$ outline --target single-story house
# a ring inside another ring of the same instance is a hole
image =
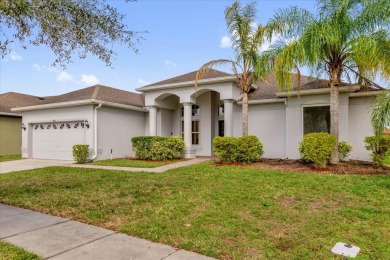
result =
[[[23,94],[11,92],[0,94],[0,156],[21,154],[22,138],[22,116],[20,112],[11,111],[11,108],[21,106],[25,106],[29,104],[33,103],[39,100],[39,98],[34,96]]]
[[[146,135],[158,135],[165,136],[176,135],[183,136],[186,144],[185,157],[212,156],[212,139],[216,136],[242,136],[240,91],[236,86],[236,79],[233,75],[218,71],[213,69],[199,81],[198,91],[194,93],[194,82],[196,71],[142,87],[137,89],[141,94],[129,92],[99,85],[57,96],[46,98],[26,107],[15,108],[14,111],[21,112],[26,129],[23,133],[22,155],[26,158],[72,159],[72,145],[77,144],[89,144],[92,159],[103,159],[129,156],[133,156],[130,139],[135,136]],[[253,89],[249,96],[249,133],[258,137],[264,145],[265,158],[300,158],[298,147],[303,135],[307,133],[319,131],[329,132],[330,121],[329,96],[330,89],[326,80],[317,80],[302,75],[300,91],[279,92],[272,74],[264,81],[260,80],[253,85]],[[364,137],[373,133],[370,122],[371,100],[379,91],[368,91],[357,85],[346,84],[340,87],[340,141],[348,141],[354,148],[349,158],[360,160],[370,160],[369,152],[364,147]]]

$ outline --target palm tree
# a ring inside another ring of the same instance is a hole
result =
[[[247,5],[242,5],[238,2],[234,2],[232,6],[225,9],[225,20],[232,39],[232,46],[236,56],[236,60],[224,59],[214,60],[204,64],[197,72],[195,82],[195,92],[197,89],[197,84],[204,74],[208,73],[213,67],[223,65],[230,65],[237,79],[237,87],[241,90],[242,96],[242,126],[243,136],[248,135],[248,94],[254,81],[255,80],[266,73],[264,69],[259,73],[254,74],[253,72],[258,65],[259,61],[258,56],[259,47],[264,43],[264,36],[265,28],[260,25],[256,25],[256,13],[255,2]]]
[[[371,119],[374,130],[375,135],[376,137],[380,137],[383,133],[386,128],[390,126],[390,91],[386,91],[386,92],[379,96],[373,110]]]
[[[308,66],[314,74],[320,75],[325,72],[328,76],[330,88],[330,102],[331,124],[330,132],[338,139],[339,131],[339,88],[342,79],[355,78],[362,86],[381,88],[372,81],[378,76],[385,80],[390,79],[390,43],[389,39],[390,1],[386,0],[317,0],[319,14],[315,15],[306,10],[295,7],[278,10],[268,24],[267,37],[279,34],[284,41],[281,40],[276,44],[265,54],[272,60],[278,85],[290,91],[293,87],[293,76],[291,71],[301,66]],[[338,147],[336,143],[332,154],[331,163],[335,164],[339,162]]]

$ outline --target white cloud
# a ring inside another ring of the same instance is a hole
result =
[[[45,67],[44,65],[40,65],[36,63],[31,66],[38,71],[42,71],[46,68]]]
[[[96,77],[95,75],[89,74],[91,75],[84,74],[81,76],[81,80],[84,85],[89,86],[95,85],[99,83],[99,81]]]
[[[13,51],[11,51],[10,55],[10,59],[14,61],[22,60],[22,56],[20,56],[17,52]]]
[[[57,81],[63,82],[67,81],[71,81],[73,80],[73,76],[65,71],[63,71],[57,75]]]
[[[138,82],[142,84],[150,84],[150,82],[148,81],[146,81],[141,78],[137,80],[139,81]]]
[[[178,65],[174,62],[169,60],[166,60],[165,63],[167,65],[174,66]]]
[[[270,46],[276,43],[281,37],[281,35],[279,34],[275,34],[277,35],[273,35],[272,40],[273,41],[266,41],[261,45],[259,50],[262,52],[268,50]]]
[[[223,48],[230,48],[232,47],[232,43],[230,37],[228,36],[223,36],[221,39],[220,47]]]

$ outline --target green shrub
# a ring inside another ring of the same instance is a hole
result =
[[[304,136],[299,146],[299,151],[302,158],[306,160],[315,164],[320,167],[326,167],[327,161],[330,159],[333,148],[336,143],[336,139],[333,135],[326,133],[312,133],[304,135]]]
[[[221,162],[237,162],[236,159],[238,155],[238,139],[233,137],[222,137],[218,136],[213,139],[213,149],[214,153],[218,158]]]
[[[385,135],[387,136],[381,136],[378,140],[375,136],[371,136],[365,137],[365,140],[364,140],[366,144],[365,148],[373,153],[370,155],[372,156],[373,160],[375,166],[382,167],[384,166],[386,158],[390,155],[390,136]]]
[[[73,146],[73,156],[77,164],[85,163],[89,155],[89,145],[79,144]]]
[[[349,154],[352,150],[353,149],[351,145],[344,141],[340,142],[339,142],[338,146],[338,150],[340,158],[341,159],[345,159]]]
[[[171,160],[178,159],[182,157],[182,153],[184,149],[184,142],[182,138],[177,136],[162,137],[160,136],[139,136],[131,139],[133,149],[137,158],[145,160]]]
[[[221,162],[227,162],[234,163],[238,162],[247,163],[254,162],[258,161],[263,153],[264,153],[262,144],[256,136],[246,136],[238,138],[230,137],[220,137],[218,136],[213,139],[213,146],[214,154],[218,157]]]

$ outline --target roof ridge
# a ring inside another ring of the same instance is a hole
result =
[[[95,86],[95,88],[91,97],[91,99],[96,99],[97,97],[101,86],[100,85],[96,85],[98,86]]]

